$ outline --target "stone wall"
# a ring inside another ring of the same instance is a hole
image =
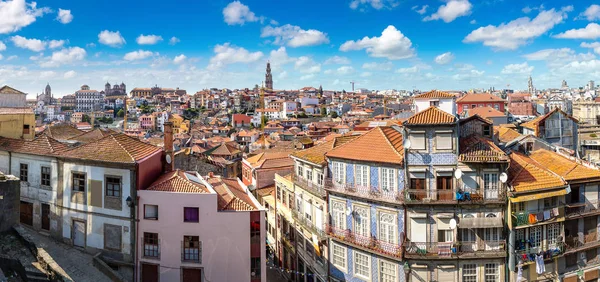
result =
[[[11,229],[13,225],[18,224],[19,220],[20,204],[20,181],[15,177],[11,175],[5,175],[0,173],[0,233],[7,231]]]
[[[180,169],[186,171],[197,171],[199,174],[204,176],[209,174],[211,172],[218,175],[222,175],[223,169],[219,167],[206,162],[204,158],[195,155],[182,153],[176,153],[175,156],[175,169]]]

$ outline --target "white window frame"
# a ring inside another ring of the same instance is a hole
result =
[[[461,276],[461,281],[467,281],[465,278],[465,274],[466,266],[474,266],[475,273],[474,274],[474,281],[477,282],[478,280],[478,265],[473,263],[468,263],[470,264],[464,264],[462,265]],[[468,277],[473,277],[473,274],[471,273],[470,272]]]
[[[435,131],[436,145],[436,149],[439,150],[452,150],[453,148],[453,132],[451,131],[437,131],[436,133]],[[441,142],[441,138],[449,138],[449,146],[445,146],[445,147],[440,146]],[[445,135],[449,135],[450,136],[445,136]]]
[[[334,243],[332,243],[332,264],[339,268],[341,270],[347,271],[347,248],[341,245]],[[340,252],[341,250],[341,253],[336,255],[336,247]],[[336,258],[337,258],[343,261],[338,262],[337,263]],[[343,262],[343,265],[339,264]]]
[[[397,229],[398,231],[397,218],[397,214],[391,212],[385,211],[379,211],[377,219],[377,237],[379,240],[393,244],[397,244],[398,238]],[[393,222],[390,224],[383,222],[382,217],[391,217]],[[391,228],[392,232],[389,232],[387,228]]]
[[[396,263],[383,259],[379,258],[378,267],[378,281],[385,282],[397,282],[399,277],[398,265]],[[393,267],[390,268],[394,270],[394,274],[392,279],[384,279],[383,275],[390,275],[392,274],[383,273],[382,269],[384,264],[388,264],[392,266]]]
[[[306,179],[310,182],[314,181],[313,180],[313,172],[311,168],[307,168],[306,171]]]
[[[484,190],[486,191],[497,190],[499,189],[499,176],[497,172],[484,172],[482,177]],[[489,176],[489,180],[488,182],[488,178]]]
[[[499,264],[497,263],[485,263],[484,266],[484,281],[499,281],[500,275]],[[489,273],[488,272],[488,266],[490,266],[494,267]],[[488,280],[488,276],[490,276],[491,280]]]
[[[397,181],[396,176],[397,176],[395,168],[391,168],[381,167],[379,170],[379,179],[381,191],[386,192],[392,192],[397,191]]]
[[[346,204],[345,202],[337,201],[332,201],[332,226],[336,228],[341,230],[345,230],[347,229],[346,224]],[[340,206],[344,208],[341,211],[336,208]]]
[[[332,165],[333,167],[333,181],[340,184],[344,184],[345,182],[346,171],[345,170],[345,163],[335,161]]]
[[[546,225],[547,227],[547,245],[550,246],[556,246],[557,240],[557,239],[560,235],[560,223],[553,223]]]
[[[409,139],[411,142],[411,149],[418,150],[427,150],[427,140],[426,133],[421,131],[417,131],[419,132],[411,132],[409,135]],[[422,137],[422,142],[421,140],[421,135]],[[421,144],[422,143],[422,146],[420,146]]]
[[[358,205],[354,204],[353,207],[354,214],[353,215],[353,229],[354,233],[358,234],[365,237],[370,237],[370,209],[368,206]],[[364,214],[360,215],[359,209]]]
[[[371,256],[367,253],[354,250],[353,259],[354,272],[354,276],[357,277],[368,280],[372,279],[371,278]],[[358,273],[358,267],[357,269],[359,255],[360,256],[362,256],[366,257],[366,267],[367,273],[365,274]]]
[[[355,163],[354,167],[355,185],[358,187],[366,187],[364,188],[370,187],[370,167],[366,165],[356,164]]]
[[[543,239],[543,233],[542,226],[534,226],[529,229],[529,237],[531,241],[531,248],[540,248],[542,247]],[[534,238],[534,233],[538,233],[536,235]],[[537,242],[535,241],[536,237],[538,238]],[[536,230],[536,232],[532,232],[535,230]]]

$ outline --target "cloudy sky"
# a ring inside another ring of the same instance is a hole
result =
[[[457,0],[434,1],[412,0],[330,0],[277,1],[273,0],[211,1],[172,0],[112,1],[51,0],[34,2],[23,0],[0,0],[0,85],[7,84],[33,95],[41,91],[48,81],[57,96],[72,93],[83,83],[102,91],[105,82],[125,82],[129,88],[150,86],[179,87],[192,92],[208,87],[233,88],[252,87],[263,82],[265,63],[271,60],[275,89],[288,89],[322,85],[326,89],[350,89],[350,81],[356,81],[356,87],[372,89],[442,89],[501,88],[526,89],[528,75],[532,75],[536,88],[559,87],[563,78],[572,86],[584,85],[588,80],[600,80],[600,6],[586,0],[575,1]]]

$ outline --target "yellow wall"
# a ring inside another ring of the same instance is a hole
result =
[[[22,139],[32,140],[35,136],[35,116],[32,112],[31,114],[0,114],[0,136],[8,138]],[[23,129],[24,125],[29,125],[29,133],[25,135]]]

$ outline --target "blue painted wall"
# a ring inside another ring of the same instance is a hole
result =
[[[330,262],[331,275],[336,278],[343,281],[354,282],[366,282],[366,280],[354,276],[353,247],[342,244],[339,244],[347,247],[347,271],[341,270],[331,263]],[[371,282],[375,282],[379,281],[378,276],[379,272],[378,268],[379,262],[379,257],[375,255],[371,255]],[[405,275],[403,271],[403,263],[397,261],[397,274],[400,282],[405,282]]]

